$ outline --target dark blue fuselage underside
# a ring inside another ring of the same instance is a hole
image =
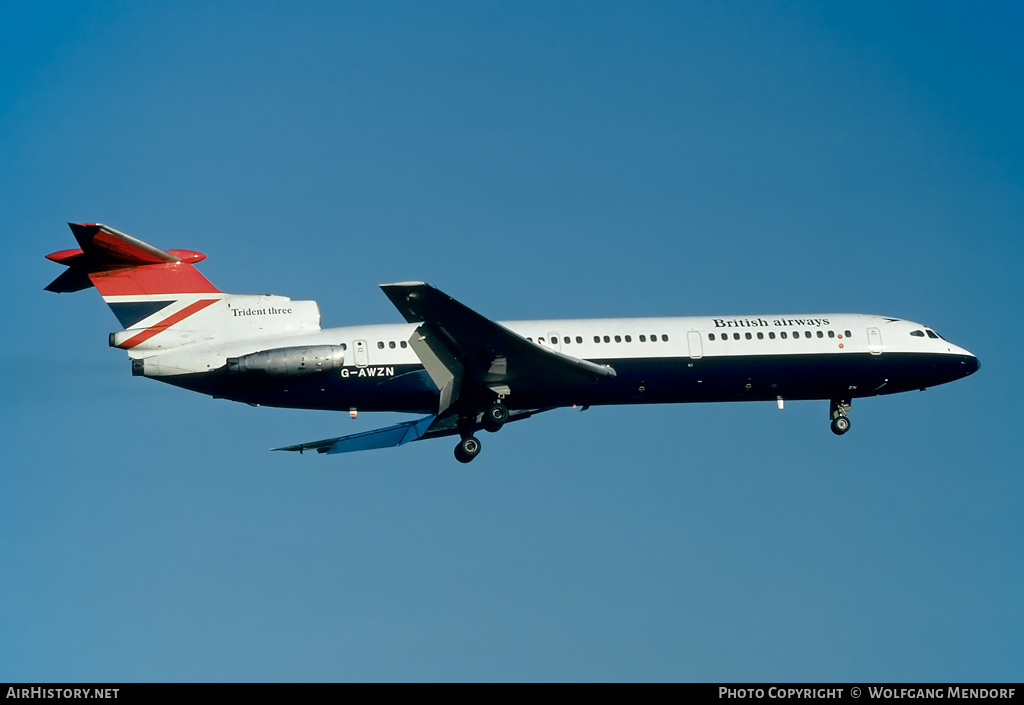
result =
[[[616,377],[582,385],[541,388],[529,387],[529,379],[509,385],[512,391],[505,401],[510,408],[526,409],[579,405],[745,401],[848,399],[921,389],[960,379],[977,370],[977,359],[968,355],[887,352],[880,355],[852,353],[834,354],[680,357],[592,360],[597,363],[611,365],[617,373]],[[158,378],[169,383],[220,398],[261,405],[289,408],[436,413],[439,393],[421,365],[370,366],[360,375],[358,368],[289,377],[271,376],[256,372],[233,374],[222,368],[208,373]],[[494,399],[494,392],[464,385],[462,401],[477,401],[484,406]]]

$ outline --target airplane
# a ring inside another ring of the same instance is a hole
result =
[[[420,413],[423,417],[370,431],[272,449],[330,454],[396,446],[436,437],[459,436],[454,457],[467,464],[481,452],[478,431],[497,432],[502,426],[557,407],[656,403],[767,401],[828,400],[831,432],[843,436],[849,429],[852,399],[923,389],[963,378],[980,369],[977,357],[921,324],[899,318],[860,314],[771,315],[492,321],[427,283],[411,281],[380,285],[406,322],[321,329],[318,303],[274,295],[233,295],[220,291],[193,266],[206,256],[192,250],[162,250],[106,225],[68,223],[80,247],[46,255],[68,268],[45,288],[58,294],[95,287],[124,329],[109,334],[109,346],[127,351],[134,374],[216,397],[260,406],[345,411]]]

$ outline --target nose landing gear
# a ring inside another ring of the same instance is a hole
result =
[[[849,400],[839,399],[837,400],[831,400],[830,405],[831,431],[837,435],[844,435],[850,428],[850,421],[847,417],[847,412],[851,409],[851,404]]]

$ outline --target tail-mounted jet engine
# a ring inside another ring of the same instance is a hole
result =
[[[338,345],[289,347],[267,350],[227,359],[227,371],[232,374],[257,372],[272,376],[297,376],[324,372],[342,368],[344,361],[344,349]]]
[[[204,351],[200,346],[190,347],[144,358],[137,358],[132,361],[132,375],[151,377],[169,377],[179,375],[206,372],[216,369],[226,369],[229,374],[256,374],[275,377],[288,377],[303,376],[341,369],[344,361],[344,347],[332,345],[318,345],[277,348],[236,357],[224,358],[214,350]]]

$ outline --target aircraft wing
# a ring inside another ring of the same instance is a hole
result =
[[[387,427],[345,436],[272,449],[276,451],[297,451],[314,450],[322,454],[334,454],[381,448],[396,447],[413,441],[458,434],[455,416],[450,414],[445,417],[432,415]],[[509,411],[509,422],[524,419],[547,409]]]
[[[476,312],[439,290],[423,282],[404,282],[380,286],[408,323],[420,323],[410,342],[432,379],[441,391],[440,415],[454,402],[465,387],[486,388],[501,396],[520,390],[530,390],[575,384],[593,383],[616,376],[613,369],[542,347]]]

